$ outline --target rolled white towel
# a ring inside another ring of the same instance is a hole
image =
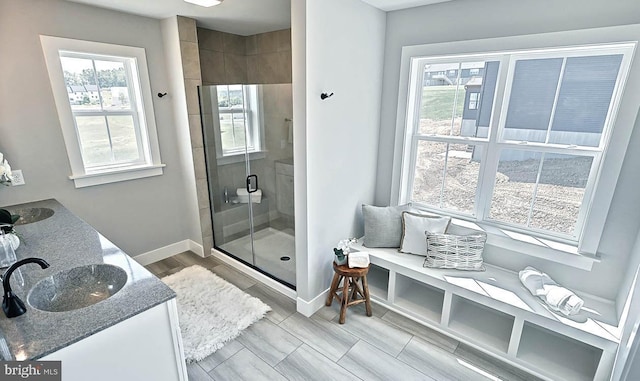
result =
[[[519,272],[519,277],[522,283],[534,296],[538,296],[550,307],[554,310],[560,312],[565,315],[572,315],[578,313],[585,302],[568,289],[559,285],[545,273],[541,272],[528,265],[525,269]]]
[[[362,251],[358,251],[349,253],[348,258],[348,264],[349,268],[366,268],[370,263],[369,253]]]
[[[574,294],[572,294],[560,307],[560,311],[566,315],[573,315],[578,313],[584,304],[583,300]]]

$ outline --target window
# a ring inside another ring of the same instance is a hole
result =
[[[41,36],[41,39],[67,150],[76,187],[80,187],[163,174],[160,160],[144,49],[91,42]]]
[[[478,109],[479,99],[479,93],[473,92],[469,92],[469,96],[468,107],[469,110],[476,110]]]
[[[218,114],[220,122],[220,145],[222,156],[242,155],[246,153],[261,152],[262,143],[258,89],[257,85],[216,85],[218,108]]]
[[[581,239],[601,168],[627,74],[634,44],[613,44],[606,45],[450,56],[411,57],[408,110],[405,128],[405,150],[399,196],[401,202],[412,202],[426,209],[470,220],[565,242],[576,243]],[[424,81],[425,74],[434,71],[434,67],[458,75],[450,81]]]

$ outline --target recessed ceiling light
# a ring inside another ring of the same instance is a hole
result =
[[[205,7],[209,7],[217,5],[218,5],[224,0],[183,0],[186,2],[194,4]]]

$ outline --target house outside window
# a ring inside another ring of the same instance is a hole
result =
[[[406,123],[405,156],[400,187],[400,201],[413,203],[425,209],[465,219],[564,242],[575,243],[581,238],[611,131],[628,71],[633,48],[629,43],[608,45],[519,51],[449,57],[416,57],[411,60],[410,94],[407,103],[410,107]],[[423,82],[422,77],[433,65],[458,73],[458,78],[451,83]],[[467,94],[459,74],[469,68],[483,75],[467,80],[468,88],[479,88],[478,92]]]
[[[40,36],[72,171],[70,178],[75,181],[76,187],[81,187],[163,174],[157,138],[149,80],[144,49],[138,48],[45,36]]]

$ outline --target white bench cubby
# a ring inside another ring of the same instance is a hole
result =
[[[368,277],[369,289],[373,301],[519,368],[545,380],[609,380],[620,336],[614,302],[576,291],[585,302],[582,312],[571,319],[552,312],[539,298],[532,296],[520,282],[517,273],[487,264],[485,272],[473,272],[423,268],[424,257],[400,253],[395,249],[366,248],[360,243],[353,248],[370,253],[371,265]]]

